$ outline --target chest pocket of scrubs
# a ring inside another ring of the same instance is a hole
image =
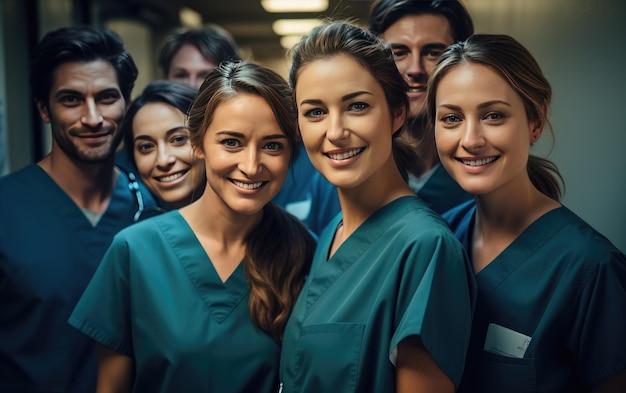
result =
[[[296,358],[296,379],[294,384],[297,392],[315,392],[352,393],[356,392],[356,386],[359,375],[359,364],[364,328],[364,324],[348,323],[333,323],[331,324],[319,324],[304,326],[298,340]]]
[[[481,389],[480,391],[484,393],[532,393],[536,392],[535,358],[511,358],[486,352],[482,352],[480,361],[480,365],[477,369],[476,381],[480,381]]]

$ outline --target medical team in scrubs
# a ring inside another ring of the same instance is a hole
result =
[[[135,183],[125,173],[114,166],[114,155],[122,136],[120,128],[138,71],[132,58],[118,35],[104,28],[82,27],[61,28],[47,33],[34,49],[30,71],[32,94],[39,113],[44,122],[50,125],[52,136],[52,150],[42,159],[0,179],[0,392],[94,392],[96,385],[96,347],[92,341],[67,324],[67,320],[116,233],[133,222],[138,210],[156,204],[149,193],[142,194],[140,188],[129,188]]]
[[[394,159],[394,145],[404,125],[408,105],[404,81],[396,68],[391,50],[373,34],[362,28],[346,22],[330,22],[314,29],[292,48],[292,65],[289,76],[294,93],[302,139],[312,163],[327,180],[336,186],[342,211],[321,235],[312,268],[286,327],[282,346],[280,378],[282,392],[453,392],[460,381],[469,342],[474,290],[473,276],[461,245],[442,219],[422,202],[410,189]]]
[[[404,0],[375,0],[371,6],[370,13],[369,30],[380,37],[393,51],[395,63],[408,86],[407,95],[409,102],[407,129],[403,136],[414,153],[408,164],[408,181],[411,188],[431,209],[440,214],[472,198],[471,194],[467,193],[451,177],[440,163],[436,150],[433,132],[426,120],[424,105],[426,87],[429,76],[443,50],[452,43],[467,39],[474,31],[473,22],[467,10],[461,1],[453,0],[432,0],[426,1]]]
[[[478,296],[465,372],[459,392],[570,392],[626,392],[626,256],[599,233],[561,203],[562,179],[556,166],[546,159],[531,154],[532,145],[538,141],[546,129],[551,131],[548,112],[552,94],[551,87],[531,53],[514,38],[504,35],[476,35],[445,50],[431,76],[426,105],[435,128],[436,144],[442,164],[462,188],[474,195],[474,200],[443,215],[468,251],[478,286]]]
[[[271,202],[285,180],[290,162],[299,146],[291,89],[282,77],[265,67],[245,62],[225,62],[212,71],[202,85],[190,111],[188,126],[192,146],[197,156],[204,160],[207,180],[205,190],[198,200],[184,207],[141,222],[118,233],[68,322],[99,343],[98,391],[268,393],[277,391],[280,345],[287,320],[308,272],[315,248],[315,241],[304,224]]]
[[[136,174],[158,200],[162,211],[180,208],[196,200],[204,189],[206,181],[204,162],[194,154],[187,125],[187,114],[197,93],[196,89],[186,84],[168,81],[155,81],[148,84],[140,95],[136,97],[130,105],[121,127],[124,137],[124,151]]]

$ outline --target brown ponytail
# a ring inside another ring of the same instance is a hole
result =
[[[561,201],[563,194],[564,182],[556,164],[547,159],[531,155],[530,155],[528,160],[527,171],[530,179],[532,183],[539,191],[557,201]]]
[[[246,240],[247,246],[247,254],[245,260],[245,274],[250,287],[249,312],[253,323],[270,335],[278,342],[282,341],[283,333],[289,316],[304,282],[304,278],[308,274],[316,246],[316,242],[303,223],[273,203],[270,203],[263,208],[263,218],[257,227],[251,232]]]

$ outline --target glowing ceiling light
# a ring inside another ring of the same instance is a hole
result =
[[[265,11],[270,13],[293,12],[320,12],[325,11],[328,7],[328,0],[296,0],[298,1],[290,0],[262,0],[261,4]]]
[[[307,33],[312,29],[324,23],[318,19],[281,19],[275,21],[272,25],[273,30],[276,34],[281,36],[290,35],[303,35]]]
[[[181,7],[179,11],[179,18],[182,25],[188,27],[200,27],[202,24],[202,18],[201,14],[194,10],[190,8],[186,7]]]

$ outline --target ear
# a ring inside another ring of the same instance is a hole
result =
[[[402,127],[406,119],[407,113],[407,109],[408,108],[404,107],[403,108],[397,109],[392,110],[393,117],[392,122],[392,135]]]
[[[193,153],[196,158],[204,160],[205,158],[205,156],[201,148],[194,146],[192,146]]]
[[[540,138],[542,134],[543,128],[543,123],[539,121],[535,121],[537,122],[531,123],[530,136],[530,143],[533,144],[537,142]]]
[[[542,104],[542,116],[540,119],[536,119],[534,122],[530,123],[531,128],[530,131],[530,143],[533,144],[537,142],[540,138],[542,134],[545,123],[542,119],[547,119],[547,103]]]
[[[38,100],[35,100],[35,104],[41,117],[45,123],[50,123],[50,118],[47,107],[45,104]]]

